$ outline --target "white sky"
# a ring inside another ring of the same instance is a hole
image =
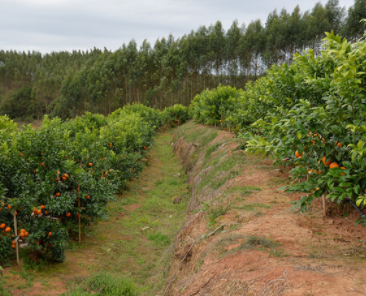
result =
[[[116,50],[124,43],[128,43],[131,39],[135,39],[139,46],[145,38],[153,45],[158,38],[166,37],[171,33],[177,38],[196,29],[201,25],[209,26],[219,19],[227,30],[236,18],[240,25],[259,18],[264,24],[269,13],[276,9],[281,12],[282,7],[291,12],[298,3],[302,12],[313,8],[317,1],[313,0],[186,0],[99,0],[0,0],[0,49],[7,50],[13,49],[19,51],[38,50],[44,53],[54,51],[79,49],[84,50],[96,47],[101,49],[105,47],[111,50]],[[348,7],[354,4],[354,0],[339,0],[341,6]],[[325,4],[324,0],[319,2]]]

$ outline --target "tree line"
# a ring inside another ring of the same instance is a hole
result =
[[[320,54],[324,33],[333,31],[355,43],[363,34],[365,26],[360,20],[366,18],[366,0],[356,0],[347,11],[339,5],[339,0],[329,0],[324,6],[319,2],[309,11],[301,12],[298,5],[291,13],[285,10],[270,12],[264,25],[259,19],[240,26],[236,19],[226,32],[220,20],[208,27],[202,26],[179,38],[170,35],[166,38],[157,39],[153,47],[146,39],[139,48],[134,39],[115,51],[95,49],[86,51],[54,52],[43,55],[39,52],[0,51],[0,114],[7,114],[13,118],[30,119],[41,119],[45,113],[64,118],[78,116],[86,111],[102,113],[106,115],[127,104],[138,102],[157,108],[162,108],[178,103],[188,106],[195,95],[205,89],[211,89],[220,85],[229,85],[243,89],[247,83],[265,75],[265,70],[275,64],[290,64],[295,54],[313,47],[316,56]]]

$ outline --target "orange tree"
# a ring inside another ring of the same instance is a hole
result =
[[[314,75],[305,77],[304,82],[315,95],[321,94],[321,100],[317,99],[301,100],[288,110],[281,110],[283,114],[276,112],[268,113],[266,118],[256,121],[252,126],[259,128],[263,131],[263,135],[246,135],[248,151],[270,153],[279,161],[285,160],[296,167],[291,171],[293,179],[302,180],[305,176],[308,180],[287,187],[286,192],[302,192],[307,194],[302,196],[298,203],[303,210],[314,198],[318,198],[324,194],[333,201],[340,203],[348,198],[363,206],[363,195],[366,189],[366,180],[365,176],[366,160],[363,156],[364,134],[363,126],[365,122],[364,117],[366,113],[365,101],[366,43],[362,40],[351,47],[347,41],[331,33],[325,38],[326,47],[321,56],[315,59],[313,55],[309,57],[313,68],[317,68],[327,71],[320,76]],[[304,57],[298,57],[299,64],[304,66]]]
[[[185,122],[189,119],[188,108],[180,104],[175,104],[174,106],[168,107],[164,109],[161,113],[161,115],[162,119],[165,124],[166,127],[175,127]]]

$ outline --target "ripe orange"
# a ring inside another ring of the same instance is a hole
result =
[[[90,198],[90,195],[87,195],[86,198]]]
[[[6,227],[5,230],[5,232],[10,232],[11,230],[11,228],[10,227]]]
[[[325,155],[322,159],[322,160],[324,164],[324,165],[329,166],[331,164],[331,160],[330,159],[327,161],[326,162],[326,157]]]
[[[42,212],[42,210],[40,208],[37,212],[37,214],[41,214]]]
[[[7,208],[10,209],[11,209],[11,205],[8,205]]]
[[[331,163],[330,165],[330,169],[335,168],[339,168],[339,165],[338,164],[334,162],[335,163]]]
[[[71,216],[71,213],[65,213],[67,214],[64,216],[69,217]]]
[[[7,224],[3,223],[1,224],[0,225],[0,229],[3,229],[7,226],[5,225]],[[366,190],[365,191],[366,193]]]
[[[49,231],[48,236],[51,236],[52,234],[52,232],[50,232]]]
[[[341,167],[342,171],[343,170],[347,169],[345,167]],[[341,176],[344,176],[346,174],[342,173],[341,172]]]
[[[68,179],[69,175],[65,173],[64,176],[66,179],[67,177]]]
[[[41,209],[45,209],[46,206],[45,205],[41,205],[40,209],[41,207]]]
[[[341,148],[342,146],[340,142],[339,141],[336,145]]]
[[[110,143],[110,147],[114,146],[112,145],[114,144]]]
[[[15,249],[16,247],[16,245],[12,245],[12,249]]]
[[[92,165],[92,163],[89,163],[88,166],[91,167]]]
[[[56,195],[58,197],[62,194],[59,192],[57,192]]]

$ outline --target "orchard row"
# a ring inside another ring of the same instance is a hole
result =
[[[248,83],[245,91],[229,87],[220,87],[211,91],[205,91],[195,97],[189,110],[190,115],[198,122],[213,125],[217,125],[234,130],[248,152],[270,154],[277,162],[292,166],[292,178],[298,181],[303,180],[285,188],[287,192],[298,192],[303,194],[297,204],[303,211],[316,198],[323,196],[341,204],[349,199],[362,208],[366,205],[366,50],[366,43],[364,38],[352,45],[343,39],[328,32],[323,45],[325,49],[316,57],[311,49],[303,55],[297,54],[292,65],[273,66],[266,75],[254,84]],[[360,218],[359,222],[366,224],[366,219]]]
[[[70,232],[77,231],[79,217],[83,225],[88,225],[104,216],[107,202],[115,199],[115,194],[125,187],[127,181],[138,177],[143,168],[143,159],[153,143],[155,132],[162,127],[173,127],[187,120],[187,108],[180,105],[167,108],[162,112],[137,104],[120,109],[105,117],[103,115],[87,113],[83,116],[63,122],[58,118],[53,119],[45,118],[41,127],[36,131],[30,126],[25,126],[19,132],[17,125],[6,116],[0,117],[0,261],[9,256],[15,247],[17,237],[19,243],[25,243],[29,249],[39,250],[55,260],[62,262],[65,258],[64,252]],[[18,233],[14,233],[14,215],[18,225]]]

